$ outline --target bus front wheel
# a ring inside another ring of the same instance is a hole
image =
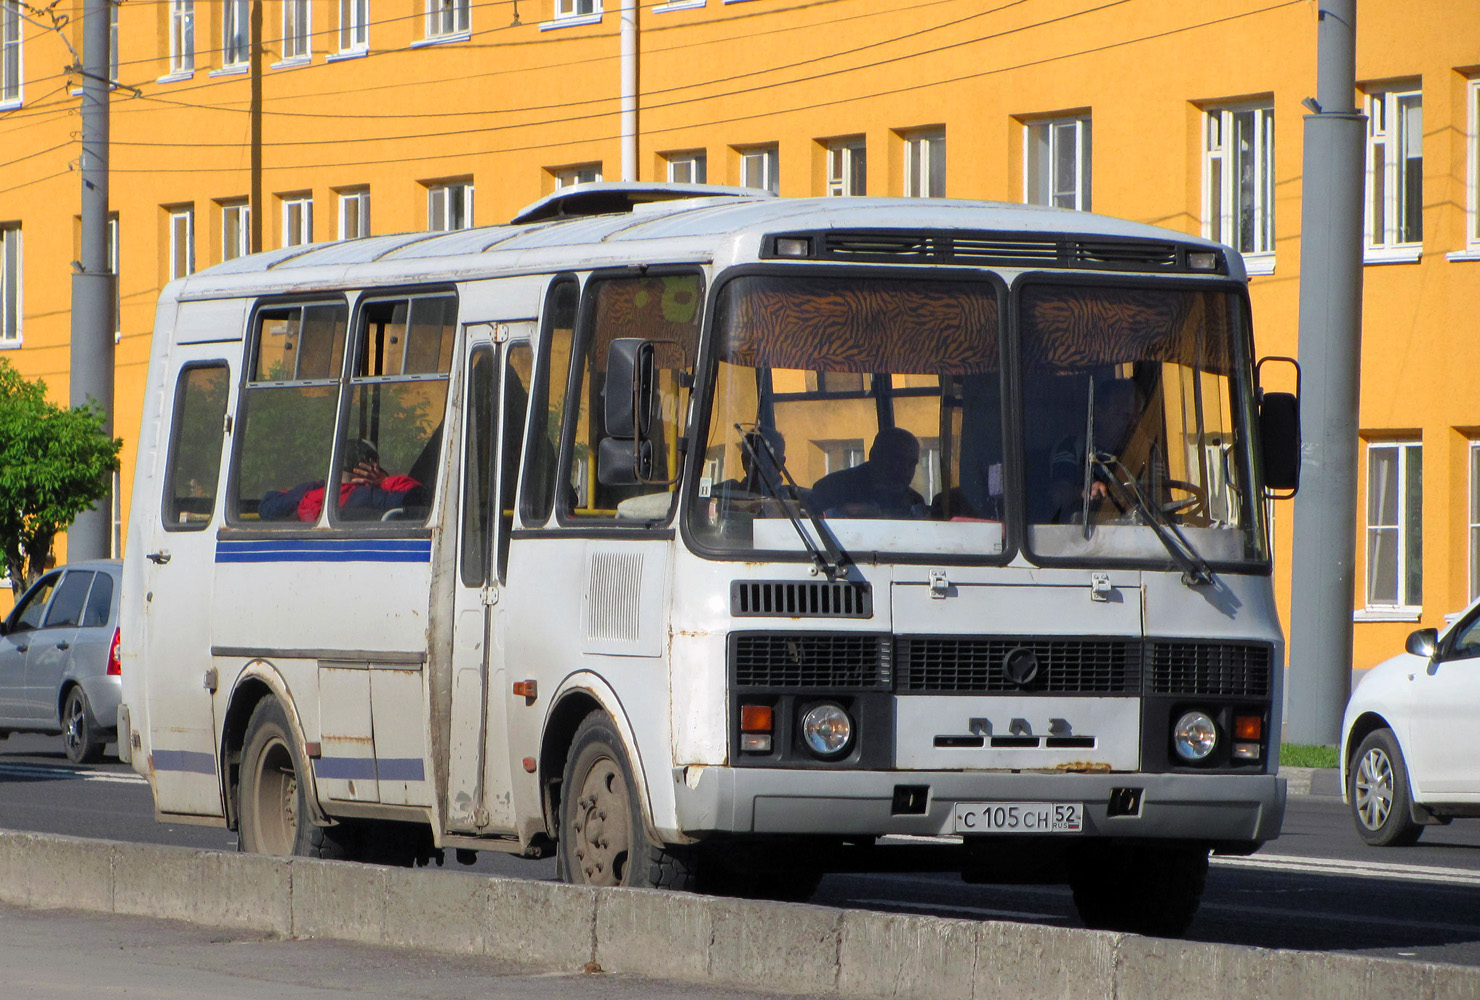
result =
[[[1209,850],[1197,845],[1105,844],[1087,845],[1071,859],[1069,877],[1076,908],[1086,928],[1121,931],[1161,937],[1180,937],[1185,934],[1199,907],[1208,868]]]
[[[688,889],[693,885],[693,870],[687,855],[653,843],[646,834],[632,769],[615,726],[603,712],[593,712],[577,728],[564,769],[559,808],[559,864],[564,880],[577,884],[655,888]]]

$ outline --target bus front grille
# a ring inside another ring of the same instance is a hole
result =
[[[887,688],[891,682],[888,636],[864,633],[781,632],[777,633],[730,633],[730,664],[735,686],[743,688],[786,688],[865,689]]]
[[[1138,694],[1141,680],[1140,642],[1131,640],[915,636],[898,639],[897,656],[900,666],[899,694],[967,694],[990,693],[1041,694]],[[1009,654],[1013,654],[1014,665],[1008,665]],[[1028,660],[1020,650],[1033,654]]]
[[[821,617],[868,618],[872,616],[872,593],[870,584],[847,581],[777,581],[737,580],[731,582],[731,614],[736,617]]]
[[[1217,695],[1243,697],[1266,697],[1270,694],[1272,648],[1266,644],[1250,644],[1161,640],[1150,640],[1148,644],[1147,667],[1148,687],[1151,693],[1179,695]]]

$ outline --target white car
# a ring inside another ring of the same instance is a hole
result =
[[[1351,696],[1344,717],[1341,750],[1343,793],[1352,810],[1357,831],[1367,843],[1378,846],[1407,846],[1416,842],[1426,825],[1447,824],[1455,817],[1480,817],[1480,740],[1474,739],[1474,717],[1480,705],[1480,603],[1475,602],[1446,629],[1421,628],[1408,636],[1405,652],[1372,668]]]

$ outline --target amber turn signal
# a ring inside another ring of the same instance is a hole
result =
[[[1259,740],[1262,735],[1262,716],[1236,716],[1235,721],[1235,738],[1239,740]]]
[[[751,733],[759,732],[768,734],[773,728],[773,710],[771,706],[765,705],[743,704],[741,708],[741,731]]]

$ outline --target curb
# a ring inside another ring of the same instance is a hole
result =
[[[1130,934],[731,899],[653,890],[613,889],[294,858],[286,859],[0,830],[0,902],[36,908],[60,908],[191,921],[203,925],[484,957],[564,971],[580,970],[592,960],[609,972],[713,986],[759,987],[780,993],[908,1000],[973,1000],[1011,996],[1093,1000],[1158,1000],[1195,982],[1199,1000],[1245,1000],[1249,997],[1339,997],[1345,1000],[1480,997],[1480,968],[1145,938]]]
[[[1278,775],[1286,779],[1288,796],[1309,796],[1342,798],[1339,770],[1334,768],[1318,768],[1285,766],[1279,769]]]

